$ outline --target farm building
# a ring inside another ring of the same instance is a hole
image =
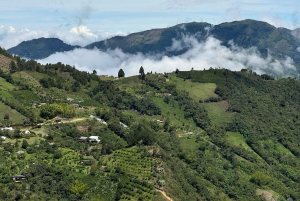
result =
[[[14,182],[19,183],[23,181],[24,180],[26,180],[26,177],[22,175],[15,175],[11,177],[13,181],[16,181]]]
[[[5,127],[1,128],[2,131],[7,130],[7,131],[11,131],[15,130],[11,127]]]
[[[95,142],[100,143],[101,140],[99,140],[99,136],[90,136],[89,139],[90,142]]]
[[[121,122],[120,121],[120,125],[125,128],[129,127],[125,124]]]
[[[78,140],[80,142],[86,142],[88,138],[88,137],[81,136]]]
[[[20,150],[16,152],[18,153],[16,154],[20,154],[19,155],[26,153],[24,151]]]

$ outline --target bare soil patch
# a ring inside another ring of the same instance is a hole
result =
[[[261,195],[268,201],[276,201],[278,200],[278,196],[274,195],[275,194],[271,192],[266,190],[261,189],[257,189],[256,193],[258,194],[256,195]]]
[[[82,132],[88,132],[88,126],[77,126],[77,129]]]

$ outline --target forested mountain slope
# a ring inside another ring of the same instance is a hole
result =
[[[265,57],[269,54],[277,58],[284,58],[288,56],[294,59],[296,63],[299,63],[300,59],[297,49],[300,44],[299,38],[297,36],[296,32],[283,28],[277,28],[265,22],[250,20],[243,20],[214,25],[207,23],[200,23],[196,22],[181,24],[171,27],[163,29],[155,29],[131,34],[127,36],[117,36],[107,40],[93,43],[85,47],[91,49],[95,47],[101,50],[103,50],[119,48],[126,52],[133,53],[141,52],[145,54],[154,53],[164,53],[170,55],[178,55],[183,53],[188,49],[184,49],[180,51],[167,51],[167,48],[172,46],[173,40],[181,40],[183,36],[193,36],[200,42],[204,41],[208,37],[212,36],[221,41],[223,45],[228,46],[228,42],[232,41],[237,45],[244,48],[257,47],[263,57]]]
[[[299,111],[300,85],[299,81],[291,78],[276,80],[267,75],[259,75],[247,70],[233,72],[226,69],[212,69],[201,71],[179,71],[163,74],[144,74],[144,69],[151,72],[151,67],[137,67],[140,71],[141,75],[125,78],[101,77],[85,72],[81,72],[70,66],[59,63],[54,65],[42,65],[34,61],[27,61],[6,54],[13,59],[6,72],[0,72],[1,120],[2,125],[0,147],[0,200],[166,200],[161,191],[165,193],[174,200],[266,200],[272,197],[276,200],[300,199],[299,174],[300,161],[299,138]],[[12,131],[6,127],[13,127]]]
[[[237,46],[245,48],[256,47],[264,59],[269,55],[277,59],[286,59],[287,56],[292,58],[299,68],[300,58],[297,48],[300,47],[299,31],[295,30],[291,30],[284,28],[277,28],[265,22],[252,20],[242,20],[214,25],[203,22],[198,22],[186,23],[166,28],[148,30],[136,33],[129,34],[128,36],[116,36],[106,40],[100,41],[88,45],[84,48],[90,49],[97,48],[102,51],[111,50],[118,48],[122,49],[125,53],[136,53],[140,52],[144,54],[155,54],[172,56],[176,55],[180,55],[187,51],[189,47],[185,46],[175,49],[170,48],[175,40],[180,41],[184,41],[184,37],[193,37],[199,42],[203,42],[209,37],[213,37],[221,41],[223,46],[229,46],[230,40]],[[51,39],[41,38],[24,42],[15,47],[8,49],[8,52],[30,59],[42,59],[56,52],[67,51],[74,49],[76,47],[65,44],[58,39]]]
[[[9,53],[17,55],[23,58],[32,59],[42,59],[47,57],[57,52],[61,52],[73,50],[74,48],[78,48],[80,46],[72,46],[63,42],[62,40],[55,38],[38,38],[40,39],[35,39],[28,41],[24,41],[18,45],[7,50]]]

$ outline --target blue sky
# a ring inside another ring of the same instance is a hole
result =
[[[201,21],[213,24],[237,20],[250,19],[260,20],[268,22],[275,26],[293,29],[300,26],[300,14],[298,11],[300,7],[300,0],[294,0],[285,1],[273,0],[183,0],[155,0],[147,1],[125,0],[39,0],[12,0],[1,2],[0,13],[0,46],[7,48],[16,45],[23,40],[27,40],[40,37],[58,37],[68,43],[82,45],[116,35],[122,35],[154,28],[162,28],[172,26],[177,24],[195,21],[199,22]],[[66,35],[73,29],[73,38],[66,39]],[[74,30],[77,26],[78,30]]]
[[[112,32],[120,31],[129,32],[134,32],[152,28],[171,26],[182,22],[201,21],[217,24],[227,21],[240,20],[249,18],[259,20],[269,21],[275,25],[290,27],[300,26],[298,20],[300,16],[298,12],[300,4],[298,0],[281,1],[277,0],[243,0],[239,1],[231,0],[158,0],[147,1],[127,0],[64,0],[25,0],[11,0],[2,2],[1,3],[0,11],[2,19],[0,23],[5,26],[12,26],[18,28],[39,29],[56,28],[69,29],[80,24],[86,26],[93,31],[102,30]]]

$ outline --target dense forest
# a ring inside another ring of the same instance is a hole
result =
[[[300,162],[299,135],[300,85],[299,80],[288,78],[277,80],[268,75],[259,75],[247,69],[236,72],[225,69],[213,69],[198,71],[179,71],[161,74],[151,73],[145,74],[143,70],[152,71],[146,67],[138,67],[140,75],[126,78],[124,70],[118,78],[98,76],[96,70],[92,73],[78,71],[73,67],[61,63],[42,65],[32,60],[26,60],[10,55],[1,49],[0,53],[9,61],[7,66],[0,64],[0,108],[2,112],[0,123],[2,127],[0,131],[0,200],[149,200],[164,201],[169,197],[174,200],[300,200],[299,174]]]

